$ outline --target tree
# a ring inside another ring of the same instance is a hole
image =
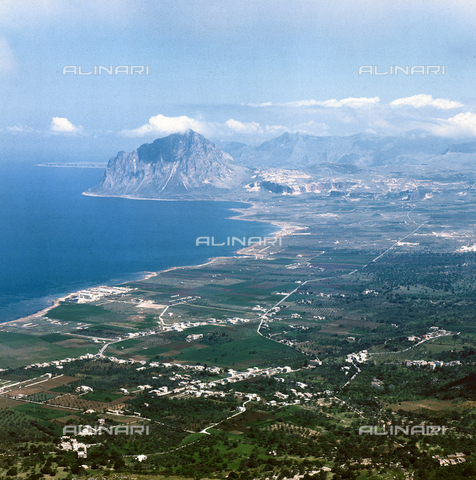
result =
[[[53,473],[53,471],[50,465],[46,464],[41,468],[40,472],[45,475],[52,475]]]
[[[6,474],[7,476],[16,477],[18,473],[18,471],[16,467],[11,467],[7,472]]]
[[[120,457],[116,459],[114,463],[114,469],[117,470],[124,468],[125,466],[126,465],[124,460],[122,460],[124,459]]]

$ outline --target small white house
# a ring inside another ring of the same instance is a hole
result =
[[[78,386],[75,391],[78,393],[86,393],[93,392],[93,388],[92,388],[88,386],[82,385],[83,386]]]

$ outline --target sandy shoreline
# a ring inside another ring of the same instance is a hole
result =
[[[58,306],[61,302],[66,300],[69,296],[74,295],[74,293],[70,293],[65,296],[57,298],[53,301],[53,304],[39,311],[25,317],[21,317],[21,318],[0,323],[0,328],[5,325],[9,325],[9,324],[29,322],[34,320],[45,315],[49,311]]]
[[[292,235],[294,231],[306,228],[288,223],[262,219],[246,218],[259,214],[259,207],[256,203],[234,200],[222,200],[225,201],[239,203],[250,204],[252,207],[241,209],[235,208],[229,209],[239,214],[227,218],[244,221],[254,221],[274,225],[280,229],[273,236],[277,238],[282,238],[288,235]],[[27,316],[1,323],[0,327],[18,323],[26,323],[43,316],[68,298],[77,294],[77,291],[55,299],[53,304],[37,312]],[[164,273],[181,269],[199,268],[210,265],[219,260],[236,258],[233,256],[216,256],[211,258],[206,262],[198,265],[176,266],[171,267],[155,272],[144,272],[144,275],[136,281],[143,281]],[[259,244],[255,244],[240,249],[235,252],[240,256],[247,256],[256,255],[251,250],[255,248]],[[138,198],[130,196],[114,196],[118,198],[124,198],[134,200],[176,201],[180,201],[176,199],[168,199]],[[97,195],[84,192],[82,194],[87,196],[104,197],[110,197],[105,195]],[[126,281],[118,284],[113,284],[118,286],[130,283],[130,281]],[[217,201],[215,200],[208,200],[204,199],[203,201]],[[191,199],[181,201],[195,201]],[[100,285],[103,286],[112,286],[110,285]]]
[[[252,201],[247,201],[236,199],[230,199],[198,198],[165,198],[143,197],[138,197],[131,195],[114,195],[98,194],[87,191],[81,193],[81,195],[93,197],[104,198],[122,198],[131,200],[154,201],[172,202],[183,201],[189,202],[204,201],[217,202],[239,203],[252,204]]]

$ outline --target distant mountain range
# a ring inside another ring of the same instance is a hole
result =
[[[448,140],[437,137],[424,137],[413,135],[407,135],[399,137],[386,137],[369,134],[358,134],[350,136],[328,136],[320,137],[298,133],[293,134],[285,133],[278,137],[254,147],[234,142],[220,144],[221,148],[229,153],[237,163],[251,167],[268,168],[304,168],[325,163],[352,165],[360,167],[372,167],[384,165],[388,162],[394,162],[401,156],[442,155],[446,150],[453,151],[459,151],[456,146],[449,146]],[[474,153],[476,144],[472,144]],[[470,144],[466,144],[466,151]]]
[[[190,130],[182,134],[173,134],[144,145],[129,153],[120,152],[110,160],[99,184],[85,194],[155,198],[211,198],[244,194],[249,195],[266,192],[281,194],[290,194],[355,189],[355,181],[368,177],[371,171],[385,173],[398,172],[408,175],[432,175],[443,172],[474,172],[474,162],[476,151],[476,141],[456,144],[445,138],[406,134],[399,137],[385,137],[369,134],[361,134],[344,137],[333,136],[319,137],[299,133],[293,134],[287,133],[255,147],[235,142],[221,142],[221,148],[198,133]]]

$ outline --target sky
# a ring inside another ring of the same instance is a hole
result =
[[[239,141],[255,145],[286,132],[319,135],[350,135],[362,132],[381,135],[433,135],[461,142],[476,137],[476,102],[474,92],[476,73],[476,4],[466,0],[213,0],[0,0],[0,161],[18,160],[24,157],[45,160],[105,161],[120,150],[131,150],[148,141],[191,128],[216,141]]]

